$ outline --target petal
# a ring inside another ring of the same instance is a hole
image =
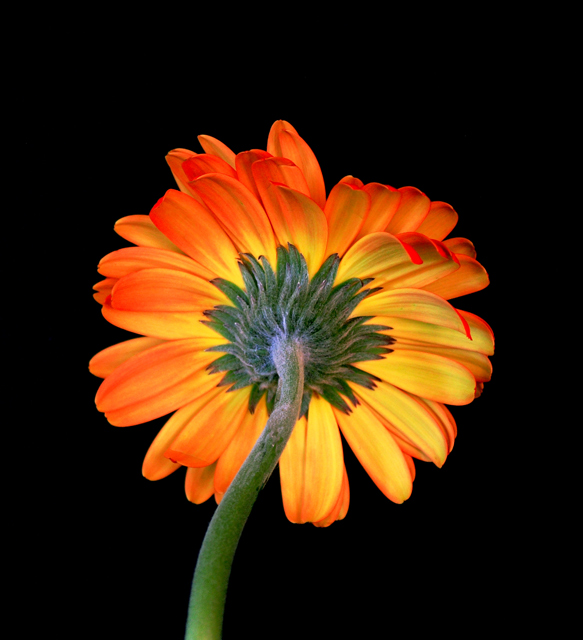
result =
[[[191,401],[218,384],[221,374],[208,374],[204,369],[218,357],[216,353],[203,351],[213,345],[214,340],[195,338],[191,339],[167,342],[151,348],[129,359],[104,380],[98,390],[96,400],[98,410],[105,413],[107,419],[116,426],[128,426],[142,423],[165,415]]]
[[[423,285],[423,289],[434,293],[448,300],[475,292],[483,289],[488,286],[489,282],[488,274],[482,265],[474,259],[462,254],[456,255],[460,263],[460,268],[452,273],[448,274],[436,281]]]
[[[105,349],[96,354],[91,360],[89,364],[89,369],[92,374],[101,378],[105,378],[113,372],[117,368],[132,357],[162,343],[164,341],[154,338],[142,337],[125,341],[112,346]]]
[[[114,228],[115,232],[123,238],[136,245],[142,247],[151,247],[171,251],[182,254],[183,252],[153,224],[149,216],[145,215],[132,215],[120,219],[115,223]]]
[[[392,502],[401,503],[411,496],[412,489],[412,479],[408,464],[401,450],[390,433],[365,404],[359,404],[349,416],[334,408],[334,412],[342,433],[352,450],[375,484]]]
[[[389,269],[378,274],[375,284],[391,289],[409,287],[419,288],[459,269],[459,263],[454,255],[449,252],[439,241],[432,240],[421,234],[411,232],[398,235],[398,239],[412,248],[422,261],[420,265],[411,266],[407,269]]]
[[[185,255],[161,249],[146,247],[128,247],[113,252],[105,256],[99,263],[98,272],[103,275],[115,278],[120,278],[131,273],[142,269],[157,268],[165,268],[192,274],[210,281],[216,277],[214,273]]]
[[[357,241],[345,254],[339,266],[336,282],[341,283],[353,277],[361,278],[375,277],[388,270],[396,272],[400,270],[405,272],[414,268],[415,264],[420,264],[421,260],[415,252],[409,249],[407,245],[393,235],[382,232],[377,232],[366,236]]]
[[[262,255],[268,259],[271,265],[276,265],[276,242],[270,222],[265,211],[249,190],[236,180],[224,175],[212,174],[198,179],[190,185],[212,212],[232,241],[239,252],[250,253],[257,258]]]
[[[282,185],[272,184],[270,187],[273,191],[275,208],[267,207],[267,211],[281,243],[280,232],[276,225],[285,229],[284,233],[287,237],[287,242],[292,243],[305,258],[310,276],[313,277],[324,261],[328,233],[326,219],[323,212],[313,200],[301,193]]]
[[[197,337],[206,337],[219,339],[221,345],[227,341],[204,323],[208,319],[200,312],[129,311],[116,309],[106,300],[102,308],[102,313],[108,322],[125,330],[145,336],[167,340],[176,340]]]
[[[103,305],[105,304],[113,289],[118,280],[117,278],[106,278],[93,286],[93,289],[97,291],[93,295],[94,299],[100,304]]]
[[[237,174],[239,181],[256,197],[258,201],[262,201],[253,176],[252,167],[255,162],[271,157],[271,156],[268,152],[263,150],[255,149],[237,154],[235,161]]]
[[[472,242],[465,238],[452,238],[450,239],[444,240],[443,244],[453,253],[458,254],[462,254],[470,257],[476,259],[476,251],[474,246]]]
[[[389,383],[380,381],[375,389],[371,390],[364,387],[353,388],[357,396],[365,402],[376,414],[390,432],[420,451],[422,455],[431,460],[438,466],[442,466],[446,458],[448,450],[447,442],[435,417],[412,396]]]
[[[415,231],[427,216],[430,209],[430,199],[418,189],[411,187],[403,187],[398,189],[402,196],[397,210],[390,220],[385,230],[392,234]]]
[[[369,212],[357,236],[357,240],[368,234],[386,230],[390,221],[398,209],[402,196],[401,192],[387,185],[383,185],[378,183],[370,183],[363,187],[370,197],[371,201]]]
[[[111,306],[116,309],[131,311],[178,312],[205,311],[222,304],[229,304],[228,298],[215,286],[199,277],[186,273],[169,269],[143,269],[123,277],[117,282],[112,291]]]
[[[336,505],[341,492],[344,466],[342,446],[338,427],[330,403],[315,394],[311,401],[307,421],[304,417],[297,423],[279,461],[283,501],[286,515],[290,521],[295,523],[316,522],[325,518]]]
[[[404,318],[423,322],[453,329],[471,337],[468,324],[453,306],[438,296],[422,290],[411,288],[403,288],[383,291],[368,297],[358,304],[350,317],[367,316],[382,316]]]
[[[471,403],[475,396],[476,380],[468,369],[454,360],[432,353],[402,349],[398,349],[379,360],[358,362],[358,368],[368,372],[389,383],[398,387],[404,391],[438,402],[455,405],[463,405]]]
[[[436,201],[431,203],[428,214],[415,231],[425,235],[433,239],[442,240],[451,232],[456,225],[458,220],[458,215],[450,205],[444,202]]]
[[[271,128],[268,140],[267,151],[277,157],[284,157],[291,160],[300,168],[308,183],[311,197],[318,205],[323,210],[326,200],[326,195],[324,181],[321,169],[314,153],[289,122],[281,120],[275,122]]]
[[[150,446],[144,460],[142,470],[143,476],[152,481],[161,479],[178,469],[181,465],[167,458],[165,454],[169,447],[179,434],[202,409],[210,403],[220,394],[224,394],[224,388],[215,386],[204,394],[177,410],[166,422]]]
[[[185,492],[188,500],[195,504],[201,504],[210,498],[214,493],[214,478],[216,463],[200,468],[187,468],[185,484]]]
[[[213,402],[206,405],[183,429],[164,454],[172,460],[189,467],[197,467],[208,466],[217,460],[224,451],[239,428],[248,409],[250,387],[220,394]]]
[[[265,428],[269,417],[264,396],[257,406],[253,414],[247,412],[243,418],[239,428],[218,460],[214,483],[215,491],[220,494],[225,493]]]
[[[343,469],[342,487],[336,504],[330,513],[323,519],[312,524],[319,528],[324,528],[329,526],[335,521],[344,519],[348,510],[350,496],[348,478],[345,465],[344,464]]]
[[[178,148],[169,152],[166,157],[167,162],[177,183],[179,190],[185,193],[189,193],[189,190],[187,186],[189,179],[184,171],[183,162],[190,158],[199,155],[187,149]]]
[[[241,274],[238,267],[238,252],[210,211],[204,206],[191,197],[178,191],[170,189],[151,211],[150,216],[156,227],[175,242],[185,253],[217,275],[241,287],[244,286]]]
[[[237,178],[237,172],[226,162],[217,156],[205,154],[201,154],[192,157],[184,161],[182,168],[189,183],[194,180],[206,174],[213,173],[223,174],[233,178]]]
[[[197,138],[206,153],[217,157],[223,160],[234,169],[235,167],[235,153],[223,143],[214,137],[205,135],[199,135]]]
[[[362,189],[344,182],[340,182],[332,190],[326,202],[324,212],[328,222],[329,231],[328,236],[328,244],[326,250],[326,257],[335,253],[342,257],[352,243],[366,219],[370,205],[370,196]]]

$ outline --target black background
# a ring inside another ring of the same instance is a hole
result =
[[[460,430],[454,450],[441,470],[419,461],[412,497],[403,505],[394,505],[379,492],[345,444],[351,499],[348,517],[326,529],[288,523],[283,512],[277,470],[261,495],[244,530],[234,562],[226,607],[224,637],[330,637],[359,631],[357,637],[387,636],[404,627],[431,634],[447,625],[465,636],[469,626],[493,632],[514,606],[514,587],[526,578],[522,521],[528,516],[520,475],[520,395],[524,376],[510,360],[521,294],[514,269],[514,234],[523,220],[522,202],[512,186],[518,144],[512,126],[513,112],[494,76],[475,77],[436,69],[426,75],[397,78],[381,71],[369,76],[350,66],[331,72],[299,68],[251,74],[226,69],[135,77],[130,64],[114,72],[94,67],[85,81],[70,80],[58,119],[36,119],[37,133],[23,141],[27,164],[51,179],[35,190],[42,232],[49,240],[38,249],[46,279],[40,290],[46,317],[36,339],[47,374],[44,403],[49,415],[39,445],[47,454],[32,476],[49,570],[41,572],[39,588],[56,597],[51,612],[55,624],[74,630],[81,619],[106,638],[182,638],[191,578],[200,544],[215,507],[213,499],[198,507],[186,501],[181,471],[155,484],[141,477],[142,458],[165,419],[129,428],[113,428],[93,406],[99,380],[87,373],[88,360],[101,349],[132,336],[106,323],[91,295],[100,257],[128,244],[113,232],[114,221],[129,214],[147,214],[158,198],[175,185],[163,156],[171,149],[182,146],[200,152],[196,134],[214,135],[236,152],[265,147],[270,126],[276,119],[288,119],[313,149],[322,167],[327,191],[346,174],[393,186],[417,186],[433,200],[448,201],[461,217],[453,235],[471,238],[491,279],[490,288],[454,302],[457,307],[478,314],[492,325],[497,339],[493,378],[482,396],[469,406],[452,408]],[[53,591],[54,574],[66,575],[66,589]],[[261,622],[274,616],[280,623],[276,632]]]

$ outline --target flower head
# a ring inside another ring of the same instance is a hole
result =
[[[91,359],[90,371],[104,380],[97,393],[96,404],[114,426],[135,425],[174,412],[151,445],[144,461],[143,474],[154,481],[186,466],[186,494],[196,504],[214,495],[218,503],[263,429],[276,398],[278,379],[272,357],[273,345],[283,336],[292,336],[302,347],[305,369],[303,402],[299,419],[279,462],[285,515],[293,522],[311,522],[324,527],[345,516],[350,498],[340,432],[379,489],[397,504],[409,498],[415,473],[413,458],[443,464],[454,443],[457,427],[446,405],[469,404],[490,378],[494,338],[489,326],[474,314],[456,309],[447,301],[487,287],[487,273],[476,260],[473,244],[464,238],[445,239],[457,223],[457,213],[445,202],[432,202],[415,187],[396,188],[347,176],[333,187],[327,199],[321,169],[311,149],[288,122],[278,120],[271,129],[266,151],[256,149],[236,154],[213,137],[199,136],[204,154],[177,148],[166,157],[180,190],[169,190],[148,215],[131,215],[116,222],[115,231],[136,246],[115,251],[102,258],[98,270],[106,278],[95,287],[107,321],[141,336],[106,349]]]

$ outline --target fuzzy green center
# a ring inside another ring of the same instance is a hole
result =
[[[364,289],[372,279],[363,280],[352,278],[334,286],[340,260],[337,254],[330,255],[310,281],[305,259],[291,243],[288,248],[278,247],[276,272],[262,255],[259,260],[248,254],[242,254],[240,266],[246,291],[223,279],[213,280],[213,284],[227,295],[235,306],[221,305],[205,312],[207,324],[230,342],[209,350],[225,353],[209,366],[210,373],[227,372],[219,385],[231,385],[231,391],[252,385],[249,408],[252,413],[265,393],[269,413],[273,410],[279,378],[272,357],[273,346],[282,339],[294,338],[302,347],[304,359],[304,389],[301,416],[307,412],[312,394],[316,392],[334,406],[347,413],[350,409],[345,397],[355,405],[359,403],[348,383],[349,381],[372,389],[377,378],[354,367],[355,362],[378,359],[392,350],[388,346],[396,341],[392,337],[378,333],[391,327],[364,323],[372,316],[349,318],[358,303],[380,288]]]

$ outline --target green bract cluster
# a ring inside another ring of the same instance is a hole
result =
[[[209,366],[211,373],[227,372],[219,385],[231,385],[231,391],[252,385],[249,408],[252,413],[265,393],[269,413],[273,409],[278,383],[278,376],[272,357],[272,347],[282,338],[293,338],[302,346],[305,370],[304,391],[300,416],[307,412],[312,394],[316,392],[334,406],[349,414],[350,409],[343,395],[355,405],[359,402],[350,388],[348,381],[370,388],[374,388],[375,377],[356,368],[352,364],[359,361],[379,359],[392,350],[386,347],[394,342],[394,338],[377,332],[391,328],[383,325],[364,324],[372,316],[348,318],[358,303],[380,288],[363,289],[372,279],[363,280],[352,278],[334,286],[340,260],[337,254],[330,255],[310,281],[305,259],[292,244],[287,249],[280,246],[277,251],[277,272],[262,255],[258,260],[250,254],[242,254],[240,267],[245,285],[245,291],[223,278],[211,281],[233,302],[234,306],[220,305],[206,312],[207,324],[228,340],[229,344],[213,347],[208,350],[226,353]]]

